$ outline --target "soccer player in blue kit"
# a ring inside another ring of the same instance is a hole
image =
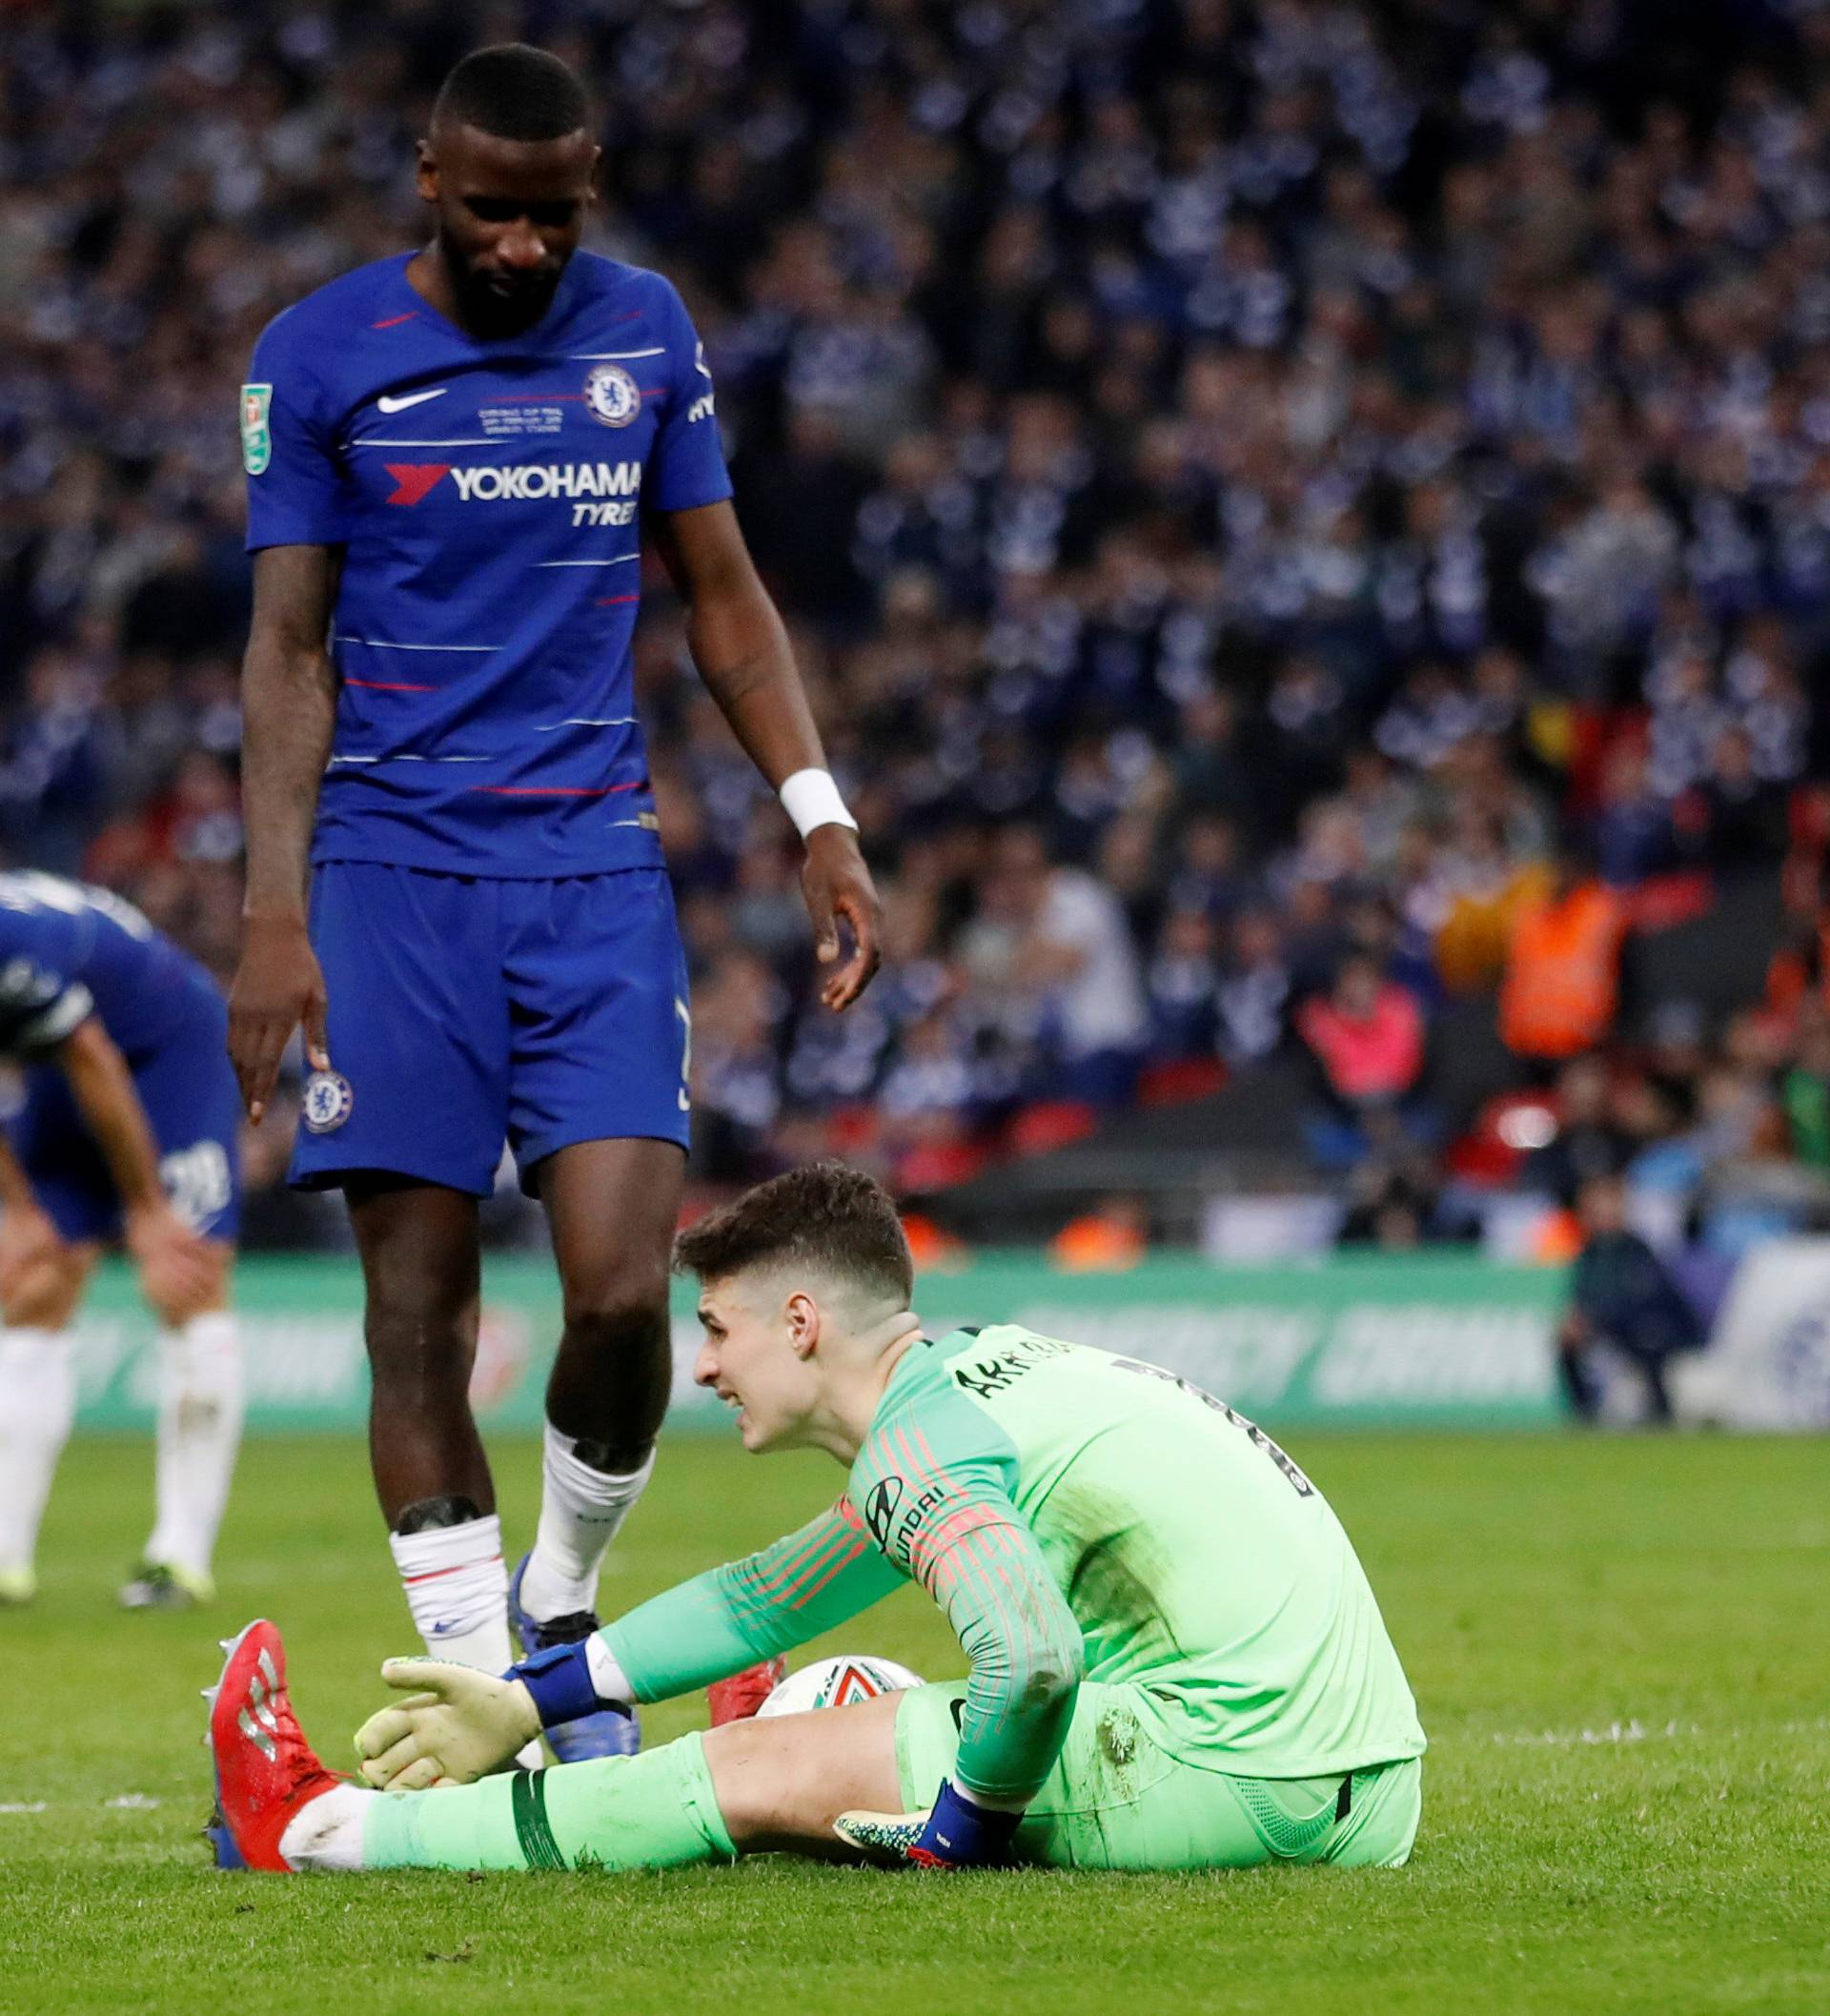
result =
[[[430,245],[348,273],[280,316],[260,337],[240,408],[255,605],[244,673],[248,883],[243,956],[231,998],[231,1050],[253,1120],[269,1106],[282,1049],[302,1025],[309,1067],[293,1182],[344,1190],[365,1273],[375,1480],[410,1606],[430,1652],[498,1673],[510,1662],[509,1609],[527,1653],[590,1633],[601,1555],[646,1480],[671,1382],[666,1281],[689,1131],[690,1001],[631,685],[643,523],[688,610],[688,641],[702,678],[805,841],[804,886],[830,1008],[855,1000],[877,966],[877,901],[775,609],[754,570],[734,514],[702,349],[679,295],[661,275],[578,250],[599,153],[580,80],[550,54],[507,44],[473,52],[445,80],[418,153],[417,188],[435,216]],[[505,1138],[548,1219],[563,1292],[563,1330],[547,1394],[541,1507],[536,1543],[508,1586],[489,1470],[466,1396],[478,1313],[478,1200],[489,1194]],[[629,1721],[606,1712],[548,1735],[563,1760],[632,1747]]]
[[[229,1293],[239,1210],[236,1089],[224,1051],[226,1015],[211,977],[112,893],[36,872],[0,872],[0,1055],[22,1069],[22,1094],[0,1144],[0,1604],[25,1602],[35,1593],[34,1545],[54,1471],[74,1417],[78,1383],[71,1324],[104,1245],[121,1237],[138,1268],[142,1294],[158,1318],[156,1517],[140,1566],[119,1595],[129,1608],[181,1608],[210,1596],[212,1555],[237,1453],[242,1411],[241,1355]]]

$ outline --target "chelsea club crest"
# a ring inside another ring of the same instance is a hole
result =
[[[595,418],[607,426],[620,428],[627,425],[639,416],[641,404],[641,393],[631,374],[619,364],[605,362],[595,365],[584,380],[583,398],[588,410]]]
[[[311,1073],[304,1086],[301,1104],[303,1123],[310,1132],[322,1134],[339,1127],[348,1117],[354,1103],[353,1090],[347,1079],[335,1070],[318,1070]]]

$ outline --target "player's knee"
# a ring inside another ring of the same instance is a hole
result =
[[[0,1317],[9,1328],[62,1329],[71,1320],[80,1297],[87,1271],[73,1255],[60,1254],[37,1262],[10,1276],[0,1291]]]
[[[667,1279],[664,1268],[622,1272],[616,1278],[567,1293],[564,1316],[568,1343],[594,1351],[614,1351],[648,1342],[665,1332],[667,1324]]]
[[[234,1250],[226,1245],[213,1245],[211,1249],[214,1264],[203,1278],[185,1292],[166,1295],[149,1294],[149,1302],[164,1326],[172,1330],[181,1329],[194,1318],[222,1310],[227,1306],[229,1278]]]
[[[371,1290],[365,1315],[365,1339],[376,1390],[405,1389],[417,1394],[467,1390],[475,1340],[475,1301],[468,1296],[458,1298],[436,1289],[417,1293],[410,1287],[403,1291]]]

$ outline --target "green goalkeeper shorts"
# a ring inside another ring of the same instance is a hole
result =
[[[1051,1866],[1147,1870],[1252,1866],[1273,1862],[1325,1863],[1350,1866],[1398,1866],[1408,1861],[1420,1818],[1420,1761],[1413,1759],[1371,1766],[1343,1776],[1298,1780],[1253,1780],[1192,1765],[1158,1747],[1137,1717],[1135,1685],[1082,1683],[1066,1744],[1015,1837],[1019,1859]],[[902,1796],[910,1810],[930,1804],[941,1780],[953,1774],[965,1682],[925,1685],[903,1695],[895,1726]]]

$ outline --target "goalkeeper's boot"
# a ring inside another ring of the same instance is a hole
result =
[[[116,1595],[121,1608],[132,1610],[188,1610],[214,1600],[214,1589],[211,1577],[169,1563],[142,1561]]]
[[[754,1718],[778,1685],[788,1677],[786,1660],[779,1655],[707,1687],[710,1726],[719,1727],[733,1721]]]
[[[543,1733],[559,1761],[564,1763],[636,1754],[640,1746],[640,1725],[634,1710],[609,1707],[547,1728]],[[508,1604],[511,1621],[524,1659],[556,1646],[578,1643],[600,1628],[595,1613],[583,1611],[539,1621],[527,1615],[521,1603],[521,1585],[532,1554],[523,1557],[511,1582]]]
[[[21,1564],[9,1568],[0,1568],[0,1609],[23,1606],[32,1601],[36,1595],[38,1586],[35,1572],[30,1565]]]
[[[263,1619],[248,1625],[234,1639],[223,1641],[225,1662],[216,1687],[204,1690],[211,1706],[208,1733],[214,1769],[216,1809],[206,1831],[214,1845],[217,1867],[286,1871],[279,1844],[289,1823],[305,1805],[344,1781],[325,1768],[309,1744],[294,1714],[287,1693],[283,1644],[277,1627]]]

